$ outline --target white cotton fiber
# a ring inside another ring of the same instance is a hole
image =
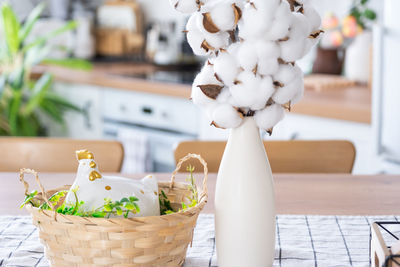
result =
[[[271,25],[273,19],[273,15],[272,15],[274,11],[269,9],[259,8],[254,7],[251,3],[247,3],[244,8],[242,14],[242,18],[238,25],[239,25],[239,36],[245,40],[257,40],[263,37],[268,31]],[[267,3],[269,2],[265,1]]]
[[[260,41],[256,43],[256,49],[258,58],[257,63],[257,70],[260,75],[271,75],[275,74],[278,70],[279,65],[278,60],[280,56],[280,49],[279,45],[276,44],[276,42],[266,41]]]
[[[233,107],[231,105],[227,104],[220,104],[214,108],[212,115],[212,119],[215,124],[219,127],[224,128],[234,128],[238,127],[241,123],[243,119],[239,112]]]
[[[308,37],[311,31],[311,27],[309,22],[307,18],[301,13],[292,13],[293,15],[293,20],[291,26],[290,25],[289,37],[295,39],[304,39]]]
[[[227,31],[232,30],[236,27],[235,20],[235,13],[234,8],[232,5],[232,1],[228,1],[224,0],[224,1],[217,2],[210,11],[210,15],[213,23],[222,31]]]
[[[236,103],[237,107],[247,107],[253,110],[256,110],[264,108],[268,100],[274,92],[274,89],[271,77],[268,76],[263,78],[256,76],[251,72],[245,71],[240,73],[237,78],[240,83],[234,85],[229,88],[233,98],[234,103]]]
[[[277,40],[282,39],[288,36],[290,26],[291,26],[293,18],[293,15],[290,10],[290,6],[288,2],[286,1],[282,1],[276,11],[274,15],[275,15],[274,19],[269,30],[265,35],[264,38],[268,40],[272,40],[275,41]]]
[[[229,88],[225,87],[224,87],[218,96],[216,100],[217,100],[218,103],[228,103],[231,97],[231,94]]]
[[[214,70],[218,77],[223,81],[225,85],[229,86],[233,85],[234,81],[236,78],[238,74],[239,70],[238,64],[234,56],[232,55],[228,52],[220,52],[218,56],[215,58],[214,63]]]
[[[240,43],[237,54],[237,56],[239,64],[244,70],[251,71],[256,67],[258,59],[257,51],[256,50],[255,43],[250,41],[245,41],[241,43]]]
[[[203,35],[200,31],[196,31],[195,30],[191,31],[188,31],[186,37],[187,35],[187,40],[193,51],[195,55],[203,56],[208,54],[207,52],[202,46],[203,41],[205,40]]]
[[[290,83],[286,84],[282,87],[279,87],[276,91],[272,98],[275,102],[282,105],[287,103],[290,101],[292,101],[297,94],[302,91],[302,87],[304,86],[303,80],[303,76],[301,75],[297,75]]]
[[[195,12],[198,8],[198,6],[196,2],[196,0],[170,0],[170,4],[178,11],[184,13],[191,13]]]
[[[273,76],[274,81],[277,81],[283,84],[287,84],[289,83],[297,77],[297,76],[302,75],[302,71],[297,65],[293,66],[290,64],[281,64],[280,63],[278,72]]]
[[[209,33],[204,33],[204,37],[208,44],[212,46],[215,50],[218,50],[222,48],[226,48],[229,44],[229,33],[225,32],[221,32],[213,34]]]
[[[284,109],[281,105],[275,104],[272,105],[267,107],[262,110],[257,111],[254,116],[255,121],[259,128],[261,129],[268,130],[274,127],[279,121],[283,119],[284,115]]]
[[[201,13],[197,12],[194,12],[189,18],[186,25],[186,31],[199,31],[199,29],[197,25],[197,21],[199,20],[199,17],[201,17]]]
[[[215,104],[216,102],[215,100],[210,98],[203,93],[199,86],[200,85],[218,85],[222,86],[222,84],[215,78],[214,73],[213,66],[207,63],[205,65],[200,72],[196,77],[193,83],[192,88],[191,96],[193,103],[203,106],[206,105]]]
[[[304,16],[307,18],[310,25],[311,31],[316,31],[320,29],[321,25],[321,18],[317,12],[313,7],[309,5],[305,5],[304,8]]]
[[[306,45],[306,41],[304,38],[300,38],[296,39],[291,38],[290,40],[280,42],[281,54],[281,59],[282,59],[287,62],[293,62],[303,57]]]

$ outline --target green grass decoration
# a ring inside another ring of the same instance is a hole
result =
[[[69,190],[74,194],[75,199],[75,203],[65,203],[65,201],[60,205],[60,201],[67,195],[68,190],[62,190],[55,193],[48,199],[52,206],[57,207],[56,212],[61,214],[85,217],[110,218],[110,216],[122,216],[127,219],[130,213],[135,214],[140,213],[140,209],[137,203],[139,200],[136,196],[124,197],[118,201],[114,201],[110,198],[105,198],[102,206],[92,211],[85,211],[81,209],[84,202],[79,200],[77,194],[79,186]],[[198,190],[196,185],[196,181],[193,175],[194,171],[194,167],[190,165],[187,168],[189,175],[186,181],[189,182],[188,188],[191,192],[191,196],[189,199],[190,204],[181,203],[182,207],[177,211],[173,210],[171,203],[163,189],[159,195],[160,215],[166,215],[182,211],[195,206],[198,204]],[[19,207],[22,208],[26,205],[29,204],[42,210],[52,210],[46,202],[41,203],[35,198],[39,192],[35,190],[26,195],[24,200]]]

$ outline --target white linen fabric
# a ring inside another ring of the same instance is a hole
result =
[[[147,172],[152,171],[152,165],[150,149],[150,145],[148,137],[144,132],[133,129],[121,128],[118,134],[118,140],[123,143],[124,149],[124,159],[121,172],[124,173],[134,174],[135,173],[143,173]]]
[[[277,222],[276,249],[274,267],[310,266],[315,267],[342,267],[346,266],[363,267],[369,266],[369,248],[370,224],[376,221],[400,221],[400,216],[313,216],[291,215],[278,215]],[[44,250],[38,238],[38,232],[32,224],[30,216],[0,216],[0,266],[50,266],[44,255]],[[217,258],[215,246],[214,223],[214,216],[210,214],[200,214],[196,227],[192,247],[188,248],[187,257],[184,267],[217,267]]]

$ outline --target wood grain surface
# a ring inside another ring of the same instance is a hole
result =
[[[138,64],[128,63],[95,63],[92,71],[80,71],[67,69],[59,67],[39,66],[35,68],[34,73],[37,76],[47,70],[54,74],[57,80],[69,83],[76,83],[96,85],[106,88],[112,88],[124,90],[128,90],[189,99],[190,95],[191,86],[183,84],[158,82],[138,78],[123,76],[126,75],[149,73],[156,71],[156,67],[152,65],[143,63]],[[316,91],[311,88],[307,88],[307,81],[306,88],[303,99],[298,103],[292,107],[292,112],[295,113],[363,123],[371,123],[371,92],[366,85],[362,85],[350,86],[342,88],[331,88],[327,90]],[[308,77],[305,77],[306,82]]]
[[[325,215],[400,215],[399,207],[400,199],[399,189],[400,185],[400,176],[377,175],[371,176],[356,176],[348,174],[274,174],[276,197],[277,214],[302,214]],[[20,210],[18,206],[24,198],[23,194],[24,190],[17,173],[0,173],[0,215],[15,214],[26,214],[25,210]],[[66,184],[71,184],[75,178],[73,173],[41,173],[40,177],[45,188],[54,188]],[[213,203],[215,188],[216,174],[210,174],[208,183],[209,195],[209,201],[203,212],[208,213],[214,213]],[[155,174],[159,180],[166,180],[170,179],[170,174]],[[177,175],[177,181],[184,181],[186,174]],[[201,174],[197,174],[196,178],[200,184],[202,178]],[[32,185],[35,179],[27,177],[28,182]],[[145,175],[129,175],[133,178],[140,178]]]

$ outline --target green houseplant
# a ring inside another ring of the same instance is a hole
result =
[[[1,6],[0,22],[1,30],[3,37],[0,41],[0,135],[7,136],[41,136],[46,135],[45,123],[40,119],[47,116],[57,123],[64,124],[63,113],[69,109],[79,112],[81,110],[50,90],[53,82],[53,76],[49,73],[44,73],[37,79],[33,79],[31,73],[33,67],[41,63],[48,64],[54,64],[69,67],[83,69],[90,69],[91,65],[85,61],[77,59],[52,59],[47,57],[52,48],[47,41],[54,37],[73,29],[78,25],[73,21],[68,22],[59,29],[44,34],[36,39],[28,38],[32,29],[40,16],[45,6],[43,3],[34,8],[24,22],[20,23],[10,5],[6,3]]]

